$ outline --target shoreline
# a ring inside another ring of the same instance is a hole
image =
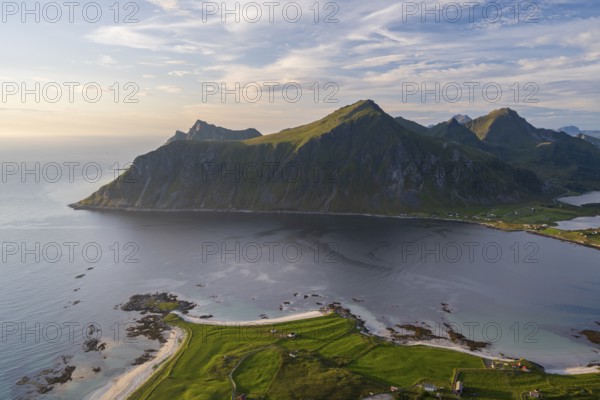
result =
[[[155,358],[143,364],[136,366],[113,379],[104,386],[85,398],[88,400],[125,400],[140,387],[147,382],[154,373],[158,371],[158,367],[177,353],[181,346],[185,334],[179,327],[172,327],[169,337],[156,354]]]
[[[181,347],[185,334],[179,327],[173,327],[169,338],[157,353],[155,358],[145,364],[139,365],[114,378],[103,387],[97,390],[87,397],[86,400],[125,400],[133,393],[144,384],[158,371],[157,367],[173,357]],[[335,312],[331,310],[316,310],[292,314],[271,319],[250,320],[242,321],[225,321],[209,320],[187,315],[177,312],[172,312],[186,322],[202,325],[243,326],[256,326],[298,321],[323,317]],[[466,349],[452,343],[437,343],[419,340],[421,341],[410,341],[399,346],[423,346],[454,351],[492,360],[506,362],[515,361],[511,358],[498,357],[489,352],[484,354]],[[545,373],[563,375],[577,375],[595,373],[600,373],[600,369],[596,367],[579,366],[560,369],[545,370]],[[385,337],[368,333],[383,340],[387,340]]]
[[[373,213],[337,212],[301,211],[285,210],[256,210],[234,209],[155,209],[128,207],[113,207],[85,206],[74,203],[67,206],[75,210],[97,211],[104,212],[131,212],[154,213],[218,213],[269,214],[309,215],[322,216],[346,216],[379,218],[434,221],[439,221],[470,224],[480,226],[505,232],[523,232],[544,237],[593,249],[600,250],[600,245],[589,243],[585,243],[547,234],[537,231],[527,229],[523,227],[507,228],[503,228],[492,223],[461,219],[413,215],[408,214],[404,215],[372,214]]]
[[[187,322],[202,325],[241,326],[255,326],[297,321],[331,315],[335,311],[329,310],[326,311],[320,310],[291,314],[286,316],[269,319],[252,320],[242,321],[221,321],[205,319],[187,315],[177,312],[171,312]],[[508,362],[514,361],[517,359],[498,356],[489,350],[485,351],[472,351],[455,344],[447,340],[441,342],[418,340],[402,343],[400,346],[416,346],[420,345],[435,348],[455,351],[495,361]],[[594,366],[590,367],[586,366],[579,366],[575,367],[569,367],[562,369],[552,369],[545,371],[545,373],[563,375],[576,375],[594,373],[600,373],[600,368]],[[368,334],[384,340],[389,340],[389,338],[369,332]]]
[[[238,326],[242,325],[247,326],[255,326],[275,324],[280,323],[297,321],[321,317],[329,315],[333,313],[333,311],[327,311],[316,310],[292,314],[280,317],[269,319],[265,319],[242,321],[223,321],[208,319],[204,319],[184,314],[177,311],[172,312],[172,314],[176,315],[184,321],[200,325]]]

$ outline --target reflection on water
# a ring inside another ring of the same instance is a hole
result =
[[[0,313],[4,322],[12,322],[18,331],[9,334],[3,329],[0,387],[0,398],[15,398],[15,381],[49,367],[62,355],[72,355],[77,367],[74,382],[49,394],[46,398],[80,399],[119,374],[150,345],[125,343],[122,328],[136,316],[112,308],[134,294],[158,291],[169,291],[200,305],[192,314],[212,314],[219,320],[254,320],[265,314],[272,318],[291,312],[319,308],[321,304],[340,301],[366,320],[373,331],[382,332],[385,326],[401,323],[427,322],[434,328],[450,321],[476,340],[494,341],[493,352],[522,356],[553,368],[577,366],[600,360],[594,346],[572,336],[578,329],[593,328],[600,315],[599,251],[521,232],[506,232],[460,223],[366,217],[232,213],[142,213],[73,211],[64,206],[95,188],[82,181],[50,185],[12,183],[1,192],[0,231],[4,243],[16,244],[17,250],[3,253],[3,284],[0,290]],[[104,354],[83,353],[81,329],[92,321],[100,327],[108,349]],[[36,242],[41,249],[55,242],[64,253],[55,261],[56,254],[39,252],[39,260],[23,249],[35,249]],[[62,336],[50,341],[49,328],[59,326]],[[106,165],[112,156],[125,158],[118,148],[109,148]],[[66,243],[78,244],[72,255]],[[448,303],[451,313],[444,311],[440,303]],[[100,254],[82,252],[85,246],[89,251],[100,249]],[[99,374],[90,373],[92,367],[102,367]],[[78,328],[72,338],[68,325]]]
[[[580,206],[588,204],[600,203],[600,192],[591,192],[578,196],[572,196],[559,198],[558,200],[564,203],[571,204],[571,205]]]
[[[562,230],[569,231],[581,230],[592,229],[600,229],[600,216],[594,216],[592,217],[581,217],[570,220],[557,222],[557,228]]]

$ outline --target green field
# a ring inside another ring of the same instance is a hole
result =
[[[401,389],[395,396],[406,399],[425,398],[432,395],[423,391],[418,385],[422,383],[430,383],[443,388],[444,398],[455,398],[449,391],[455,376],[465,383],[465,397],[477,393],[478,399],[520,399],[532,389],[542,390],[545,399],[600,399],[600,374],[573,376],[549,375],[537,370],[528,373],[514,370],[507,371],[486,369],[481,358],[454,351],[420,346],[397,346],[378,338],[361,334],[355,327],[355,321],[333,314],[323,317],[274,325],[225,327],[186,323],[171,314],[167,319],[188,333],[179,352],[170,360],[161,366],[152,378],[129,399],[231,399],[233,395],[247,394],[250,399],[288,400],[297,399],[347,400],[364,398],[370,393],[390,392],[390,385]],[[291,332],[296,334],[294,338],[287,337]]]
[[[465,394],[477,394],[477,399],[529,399],[528,393],[533,389],[541,390],[544,399],[582,399],[591,400],[600,398],[600,374],[574,375],[568,376],[544,374],[543,372],[537,372],[525,373],[518,371],[481,370],[467,370],[458,373],[458,378],[463,381],[466,389]]]
[[[587,205],[579,207],[561,203],[541,204],[535,202],[528,204],[495,206],[491,207],[479,207],[440,209],[427,213],[412,214],[408,216],[428,218],[439,218],[476,223],[508,231],[524,231],[597,248],[600,248],[600,236],[599,229],[592,229],[573,231],[563,231],[555,228],[556,222],[569,220],[580,217],[587,217],[600,215],[600,205]]]

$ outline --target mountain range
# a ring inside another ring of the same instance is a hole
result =
[[[600,149],[585,141],[559,132],[535,128],[511,109],[495,110],[486,116],[474,119],[461,118],[462,124],[455,118],[430,128],[400,117],[393,118],[371,100],[364,100],[342,108],[315,122],[263,136],[255,130],[233,131],[198,121],[188,133],[179,132],[164,145],[154,151],[136,158],[131,168],[87,198],[73,205],[74,208],[103,208],[197,210],[201,209],[333,212],[390,214],[454,207],[485,206],[549,199],[566,190],[588,190],[600,188]]]
[[[560,132],[561,131],[566,133],[572,136],[578,136],[579,134],[583,134],[591,136],[600,137],[600,130],[581,130],[576,126],[566,126],[555,130]]]

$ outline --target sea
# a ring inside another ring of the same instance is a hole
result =
[[[190,315],[213,315],[213,319],[231,321],[271,318],[317,309],[337,301],[362,319],[373,334],[386,335],[386,328],[401,324],[422,324],[442,333],[446,323],[470,339],[490,341],[489,352],[497,356],[524,357],[556,372],[600,362],[599,347],[585,340],[579,332],[585,329],[600,329],[600,251],[523,232],[506,232],[466,223],[432,220],[349,215],[325,215],[231,212],[142,212],[73,210],[67,206],[87,196],[122,172],[138,156],[163,145],[164,138],[130,137],[40,138],[4,138],[1,147],[0,233],[2,244],[0,305],[0,398],[84,399],[132,367],[131,363],[148,349],[157,349],[159,344],[143,338],[127,338],[126,331],[140,315],[118,308],[135,294],[169,292],[198,305]],[[68,364],[76,367],[70,380],[41,395],[35,383]],[[105,344],[105,350],[87,352],[84,343],[92,337]]]

